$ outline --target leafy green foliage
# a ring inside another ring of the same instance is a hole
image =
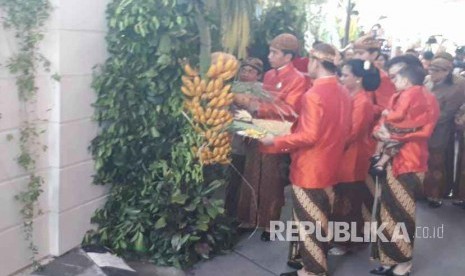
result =
[[[16,199],[22,203],[22,207],[20,211],[23,218],[23,227],[26,241],[28,242],[34,269],[38,269],[39,265],[36,259],[39,250],[33,241],[33,220],[35,215],[42,212],[36,209],[37,202],[42,192],[42,187],[44,180],[42,176],[36,174],[36,161],[40,156],[40,149],[46,150],[46,146],[40,144],[39,137],[43,131],[39,131],[35,120],[30,118],[27,108],[29,104],[36,101],[37,88],[35,83],[36,79],[36,72],[40,64],[49,73],[50,63],[38,50],[38,46],[44,37],[42,28],[49,17],[51,9],[51,3],[47,0],[30,1],[28,0],[0,0],[0,8],[5,12],[4,25],[15,30],[16,40],[19,52],[9,59],[6,65],[9,69],[10,73],[16,75],[16,84],[20,100],[23,104],[23,114],[27,114],[20,128],[19,142],[20,154],[17,159],[18,164],[28,173],[29,177],[27,188],[16,196]],[[12,136],[7,136],[8,141],[14,140]]]
[[[301,0],[297,1],[285,0],[280,0],[278,1],[274,1],[272,6],[265,8],[262,12],[261,16],[252,22],[254,31],[252,44],[250,45],[249,54],[251,56],[260,58],[264,63],[264,68],[266,72],[270,67],[268,61],[269,43],[274,37],[282,33],[290,33],[295,35],[303,45],[304,39],[304,34],[306,30],[306,23],[305,6],[306,2]]]
[[[192,146],[198,144],[199,139],[182,113],[181,80],[181,68],[178,62],[178,57],[188,57],[192,60],[198,60],[199,45],[198,32],[195,24],[194,7],[192,1],[158,0],[114,0],[107,7],[108,32],[107,40],[110,57],[95,75],[93,86],[97,93],[95,117],[100,127],[100,134],[92,141],[91,149],[96,165],[95,184],[111,184],[111,190],[107,202],[103,208],[97,211],[92,221],[98,224],[98,230],[87,234],[83,243],[95,243],[107,246],[125,257],[146,258],[160,265],[170,265],[185,267],[231,245],[231,232],[224,218],[223,202],[212,197],[215,191],[224,183],[220,180],[205,182],[203,169],[190,150]]]

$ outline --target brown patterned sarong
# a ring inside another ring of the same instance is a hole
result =
[[[271,220],[280,220],[281,209],[284,204],[284,187],[287,182],[286,176],[283,171],[282,164],[285,159],[285,155],[277,154],[263,154],[259,152],[257,142],[253,141],[247,147],[244,175],[245,181],[243,180],[240,186],[240,194],[237,209],[237,217],[239,222],[246,224],[252,227],[269,227]]]
[[[225,210],[227,215],[231,217],[236,217],[241,185],[242,183],[242,176],[244,172],[245,162],[245,155],[232,154],[232,160],[231,165],[235,168],[229,167],[230,175],[230,180],[228,184],[225,189]]]
[[[345,222],[352,226],[352,223],[356,223],[357,228],[355,232],[357,236],[363,238],[365,222],[371,221],[371,212],[373,201],[373,197],[365,182],[359,181],[360,182],[342,183],[337,184],[334,188],[335,198],[333,210],[331,217],[331,221],[336,222]],[[349,249],[354,247],[363,246],[363,243],[355,243],[349,241],[345,242],[333,242],[337,245]],[[348,229],[351,234],[353,229]]]
[[[295,241],[291,241],[290,243],[288,255],[288,261],[292,261],[301,262],[301,257],[299,251],[299,243]],[[292,216],[292,221],[296,221],[297,220],[296,217],[295,212],[293,209]]]
[[[400,175],[396,178],[393,176],[390,164],[387,168],[387,175],[386,179],[380,179],[381,194],[379,211],[375,214],[379,226],[383,223],[387,223],[382,233],[389,242],[382,242],[379,237],[372,248],[372,258],[380,260],[381,264],[390,266],[406,262],[411,261],[412,257],[416,226],[415,221],[415,200],[418,196],[424,176],[424,174],[418,173],[408,173]],[[397,234],[407,235],[409,240],[400,239],[392,240],[397,228]],[[407,233],[399,232],[399,224],[404,223],[405,228],[401,228],[402,230],[406,229]]]
[[[309,222],[314,224],[321,223],[322,227],[321,235],[326,238],[328,234],[328,224],[334,200],[334,192],[332,187],[324,189],[304,189],[297,186],[293,185],[293,198],[295,219],[297,223],[302,222]],[[329,247],[329,242],[322,242],[317,239],[316,230],[313,234],[307,235],[302,234],[298,245],[300,254],[305,270],[316,275],[324,275],[328,272],[327,259],[327,254]]]
[[[425,196],[430,198],[437,199],[442,199],[448,191],[452,186],[454,181],[454,155],[453,153],[454,143],[451,139],[451,141],[445,149],[439,149],[429,148],[428,171],[425,176],[424,187],[424,192]]]

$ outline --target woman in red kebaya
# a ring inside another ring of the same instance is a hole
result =
[[[352,116],[351,131],[347,141],[342,159],[342,163],[339,170],[339,182],[334,189],[336,195],[333,210],[332,221],[351,223],[356,223],[357,230],[356,232],[358,236],[362,236],[364,221],[369,221],[373,200],[365,181],[370,164],[369,159],[374,151],[375,141],[371,135],[374,124],[374,107],[369,94],[376,90],[380,83],[380,79],[379,70],[372,64],[368,61],[364,61],[359,59],[354,59],[349,61],[343,66],[341,80],[342,84],[348,89],[352,102]],[[331,255],[342,255],[351,250],[356,244],[348,242],[342,243],[335,243],[333,248],[329,251]],[[364,216],[362,214],[362,207]]]
[[[387,176],[381,179],[380,208],[375,208],[378,225],[384,224],[382,231],[382,237],[378,235],[375,243],[372,247],[372,258],[379,260],[382,266],[369,272],[378,275],[410,275],[416,227],[415,210],[415,199],[422,185],[424,175],[428,168],[427,164],[428,156],[428,141],[429,135],[417,137],[420,131],[404,135],[402,140],[403,144],[396,155],[389,162],[386,172]],[[424,72],[420,67],[398,63],[390,66],[389,73],[397,89],[403,93],[415,87],[421,87],[425,76]],[[425,111],[430,114],[428,123],[423,127],[421,132],[431,133],[431,128],[437,121],[437,112],[430,113],[430,110],[438,110],[432,106]],[[383,137],[378,136],[379,139],[385,142],[391,139],[397,139],[403,136],[394,137],[388,133]],[[429,103],[433,104],[424,88],[422,88],[423,93]],[[390,104],[395,104],[393,99]]]
[[[370,35],[366,35],[356,40],[354,44],[354,58],[370,61],[373,64],[376,60],[376,59],[381,52],[380,43],[377,39]],[[375,115],[379,118],[382,112],[388,105],[390,99],[395,92],[395,87],[389,78],[387,74],[383,70],[383,68],[377,68],[380,69],[381,82],[374,94],[373,101],[375,105]]]

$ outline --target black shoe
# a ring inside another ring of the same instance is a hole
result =
[[[288,266],[294,269],[299,270],[303,268],[303,266],[301,262],[302,261],[296,260],[290,260],[287,262],[287,266]]]
[[[281,273],[280,276],[298,276],[298,275],[297,271],[295,271],[291,272]]]
[[[391,266],[390,268],[386,268],[382,266],[380,267],[379,267],[370,271],[371,274],[380,275],[388,275],[388,276],[392,275],[392,272],[395,266]]]
[[[383,167],[374,165],[376,166],[371,166],[369,170],[369,174],[374,178],[376,177],[383,178],[381,177],[386,177],[387,174],[385,169]]]
[[[429,200],[429,203],[428,204],[430,208],[434,208],[435,209],[441,207],[443,203],[442,202],[441,200]]]
[[[378,162],[381,158],[381,156],[379,155],[375,155],[373,156],[369,159],[370,161],[371,166],[374,166],[377,162],[378,164]]]
[[[453,205],[458,207],[465,208],[465,202],[463,201],[453,201],[452,203]]]
[[[263,231],[260,238],[262,241],[266,242],[270,241],[270,232],[264,231]]]

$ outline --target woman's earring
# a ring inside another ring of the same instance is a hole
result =
[[[370,63],[371,62],[367,60],[365,61],[364,62],[363,67],[365,71],[369,70],[371,65]]]

